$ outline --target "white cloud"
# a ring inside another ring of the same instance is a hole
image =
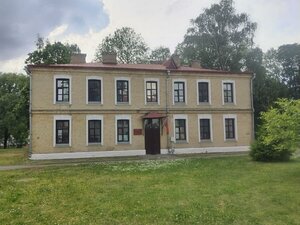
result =
[[[190,20],[196,18],[199,14],[203,12],[203,8],[207,8],[213,3],[219,2],[219,0],[154,0],[150,1],[146,0],[132,0],[128,1],[112,0],[103,0],[103,8],[109,18],[109,24],[104,29],[97,31],[90,29],[86,34],[74,34],[70,33],[64,36],[64,32],[69,24],[63,24],[53,30],[48,37],[52,42],[53,40],[72,43],[77,43],[83,52],[87,54],[87,60],[90,61],[94,58],[96,48],[103,38],[116,29],[125,26],[132,27],[136,32],[141,34],[151,49],[161,45],[169,47],[174,52],[176,45],[182,41],[187,29],[190,25]],[[300,16],[299,12],[300,8],[300,0],[255,0],[251,1],[245,0],[235,0],[235,6],[238,12],[245,12],[250,15],[251,21],[258,23],[258,29],[255,36],[255,43],[265,51],[272,47],[277,47],[283,44],[300,42],[300,31],[299,26]],[[22,70],[24,60],[19,60],[23,57],[13,60],[6,61],[0,67],[0,71],[10,71],[19,66]]]

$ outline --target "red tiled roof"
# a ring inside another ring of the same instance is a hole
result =
[[[231,74],[234,72],[215,70],[212,69],[196,68],[184,66],[181,66],[176,69],[168,69],[165,65],[159,64],[113,64],[91,63],[85,63],[83,64],[55,64],[47,65],[43,64],[39,65],[28,65],[27,67],[29,71],[36,68],[46,68],[51,69],[49,68],[58,69],[93,69],[98,70],[96,69],[103,70],[134,70],[155,71],[165,71],[169,70],[173,72],[184,72],[205,73],[214,73]],[[240,72],[238,73],[234,73],[237,74],[252,74],[249,72]]]

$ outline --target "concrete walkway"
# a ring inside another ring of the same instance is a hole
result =
[[[133,156],[129,157],[117,157],[101,158],[79,159],[52,160],[29,161],[28,164],[16,165],[10,165],[0,166],[0,171],[7,171],[12,170],[42,168],[51,167],[74,166],[87,164],[98,163],[103,163],[107,164],[119,162],[133,162],[138,161],[161,160],[173,160],[178,159],[201,158],[221,157],[232,156],[240,156],[247,155],[247,152],[237,152],[233,153],[227,153],[219,154],[221,153],[198,154],[185,154],[187,155],[182,154],[154,155]]]

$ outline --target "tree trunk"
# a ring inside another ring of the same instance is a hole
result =
[[[7,147],[7,144],[9,136],[8,130],[6,127],[4,130],[4,149],[8,148]]]

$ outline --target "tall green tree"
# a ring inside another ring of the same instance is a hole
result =
[[[233,0],[221,0],[219,4],[213,4],[210,8],[206,8],[203,13],[191,21],[191,27],[188,29],[183,41],[177,46],[176,53],[180,55],[185,63],[189,63],[194,60],[200,60],[203,67],[216,69],[236,71],[240,71],[243,66],[243,61],[248,48],[252,48],[254,34],[257,26],[256,23],[251,22],[248,15],[244,13],[238,14],[235,11]]]
[[[28,138],[29,118],[29,77],[21,74],[5,73],[0,73],[0,141],[6,149],[9,140],[20,146],[26,143]]]
[[[60,42],[55,42],[52,44],[48,41],[44,41],[43,37],[38,37],[36,44],[37,49],[34,51],[28,54],[28,58],[26,59],[25,64],[65,64],[70,63],[72,53],[81,53],[80,49],[77,44],[64,44]]]
[[[265,55],[260,48],[254,48],[248,50],[245,57],[245,69],[251,71],[255,74],[255,78],[253,82],[253,97],[255,113],[254,112],[255,118],[255,124],[256,126],[260,124],[260,116],[261,112],[264,112],[268,110],[278,98],[286,97],[287,93],[287,89],[285,85],[275,76],[270,75],[264,65],[263,60]]]
[[[282,74],[283,82],[286,83],[286,84],[289,89],[289,94],[291,98],[300,99],[300,44],[294,43],[296,44],[291,44],[283,45],[278,48],[278,59],[282,66]]]
[[[102,55],[109,53],[117,53],[117,61],[120,63],[137,63],[146,62],[148,59],[148,47],[141,35],[136,33],[132,28],[128,27],[123,27],[118,29],[113,33],[104,38],[100,45],[99,44],[95,54],[95,61],[102,61]]]
[[[152,49],[149,59],[153,61],[157,61],[162,62],[171,57],[170,49],[167,47],[161,46],[157,48],[156,47],[153,51]]]

